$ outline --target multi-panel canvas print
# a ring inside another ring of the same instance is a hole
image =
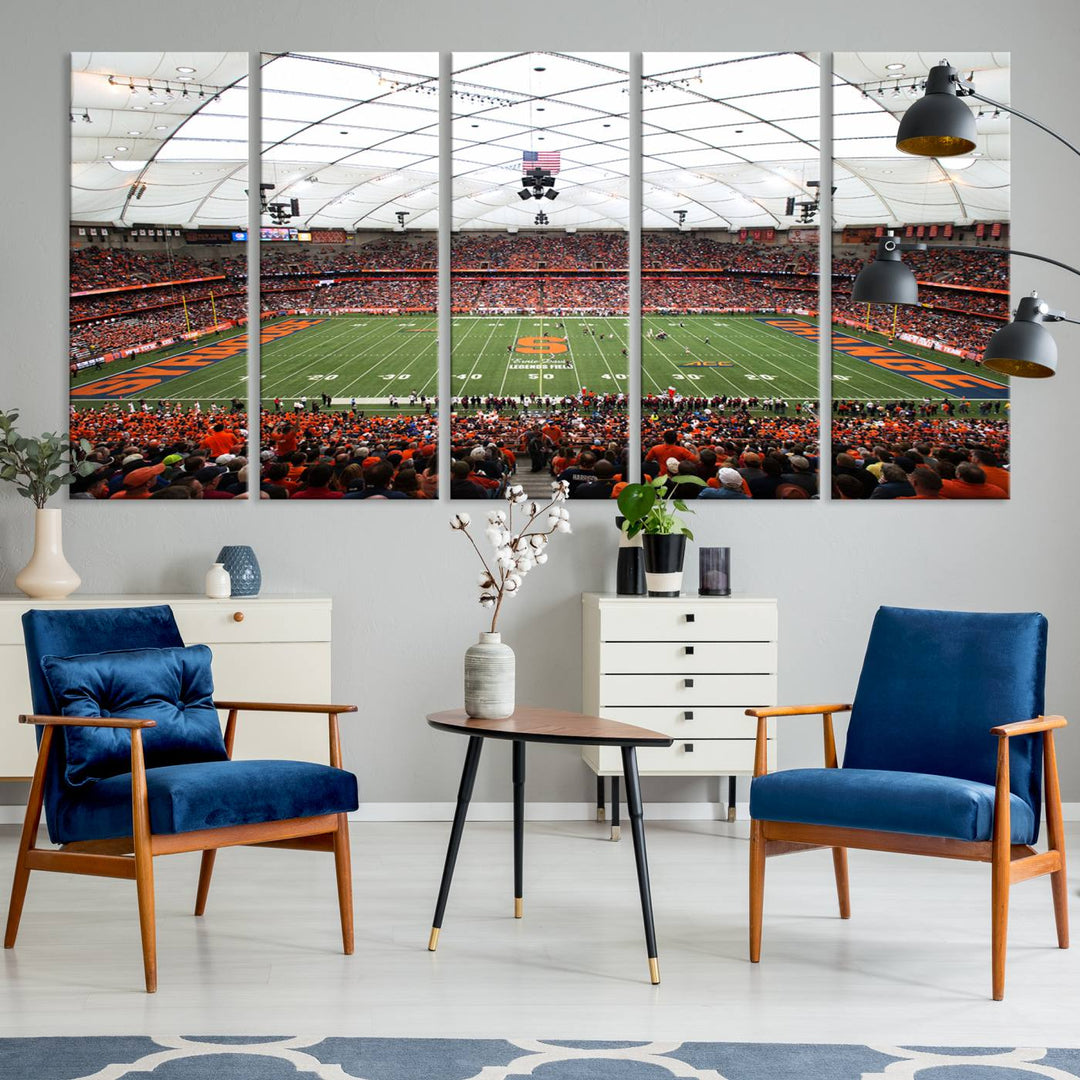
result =
[[[645,477],[690,475],[704,481],[706,486],[678,485],[685,498],[740,500],[814,497],[818,492],[818,326],[820,70],[816,55],[797,53],[646,53],[643,59],[642,112],[643,176],[642,297],[642,458]]]
[[[246,492],[247,441],[247,288],[244,231],[247,219],[248,101],[247,53],[74,53],[71,58],[71,148],[69,353],[71,437],[89,443],[88,458],[98,466],[71,486],[71,496],[85,499],[232,498]]]
[[[968,97],[960,100],[975,113],[975,147],[958,156],[922,157],[897,149],[900,118],[921,97],[930,68],[942,62],[937,53],[835,53],[833,97],[834,101],[833,424],[833,496],[842,499],[1007,498],[1009,491],[1009,378],[982,367],[982,355],[992,335],[1009,319],[1009,121],[1006,113]],[[967,53],[948,58],[964,79],[974,78],[978,91],[1004,104],[1009,102],[1009,54]],[[861,302],[856,279],[868,290],[874,278],[859,274],[888,261],[892,278],[902,283],[871,292],[874,302]]]
[[[438,57],[437,53],[377,53],[266,54],[262,65],[261,275],[261,397],[262,493],[273,499],[421,499],[438,497],[437,422],[438,346],[436,324],[438,242]]]
[[[553,479],[567,480],[571,498],[608,498],[627,473],[629,84],[627,53],[457,53],[453,54],[452,118],[453,229],[451,251],[453,323],[451,377],[451,498],[484,498],[518,483],[535,496],[550,495]]]

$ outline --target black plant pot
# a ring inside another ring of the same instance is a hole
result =
[[[643,541],[646,584],[649,596],[676,597],[681,593],[683,567],[686,547],[686,538],[683,533],[677,534],[644,534]]]

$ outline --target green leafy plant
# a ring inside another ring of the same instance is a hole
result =
[[[625,520],[623,527],[630,538],[640,533],[667,535],[681,534],[693,541],[693,534],[677,512],[693,513],[682,499],[676,497],[676,487],[683,484],[700,487],[705,486],[705,482],[697,476],[685,475],[668,476],[660,475],[647,483],[627,484],[618,497],[618,507]],[[669,481],[672,486],[667,490]]]
[[[13,483],[21,496],[31,499],[38,509],[43,509],[49,498],[63,487],[74,482],[78,476],[92,473],[97,466],[89,461],[76,462],[71,444],[55,433],[44,433],[38,437],[20,436],[15,426],[19,416],[17,409],[6,412],[0,412],[0,480]],[[88,441],[80,440],[80,448],[85,454],[93,448]]]

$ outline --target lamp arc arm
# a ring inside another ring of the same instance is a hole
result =
[[[1080,276],[1080,269],[1052,258],[1039,254],[1011,248],[995,249],[984,246],[970,245],[946,245],[932,245],[930,250],[958,250],[984,252],[997,250],[1001,253],[1034,260],[1046,263]]]
[[[989,98],[975,90],[971,90],[969,96],[1022,119],[1037,127],[1057,140],[1080,157],[1080,148],[1037,119],[1013,107]]]

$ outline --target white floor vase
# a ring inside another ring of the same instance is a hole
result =
[[[62,510],[48,509],[37,509],[35,519],[35,545],[31,560],[15,578],[16,587],[32,599],[62,599],[77,590],[82,580],[64,557],[62,545]]]

